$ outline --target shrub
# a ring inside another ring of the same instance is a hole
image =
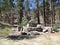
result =
[[[26,17],[23,17],[22,22],[19,24],[21,27],[27,24],[28,21]]]
[[[0,36],[5,36],[3,37],[8,36],[9,32],[8,28],[6,26],[3,30],[3,31],[0,32]]]
[[[58,30],[57,31],[58,25],[57,24],[53,24],[52,31],[53,31],[57,32]]]

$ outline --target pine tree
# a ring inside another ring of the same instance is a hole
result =
[[[13,13],[14,7],[13,1],[15,0],[8,0],[8,4],[10,9],[10,24],[12,24],[13,26],[14,20],[14,13],[13,15],[14,11]]]
[[[17,0],[18,11],[19,15],[19,23],[21,23],[23,15],[23,8],[24,10],[23,4],[24,0]]]
[[[40,24],[40,20],[39,16],[40,18],[39,13],[39,0],[36,0],[36,4],[37,10],[36,9],[37,13],[36,11],[38,22],[38,24]]]

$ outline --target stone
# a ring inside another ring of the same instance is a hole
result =
[[[38,23],[37,27],[41,27],[40,23],[39,25]]]
[[[31,31],[30,34],[33,35],[40,35],[40,32],[36,31]]]
[[[43,33],[48,32],[48,27],[44,27],[43,32],[45,32]]]

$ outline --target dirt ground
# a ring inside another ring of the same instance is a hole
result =
[[[37,36],[37,38],[29,39],[17,40],[5,39],[7,38],[0,39],[0,45],[60,45],[60,33],[56,33],[52,34],[46,34]]]

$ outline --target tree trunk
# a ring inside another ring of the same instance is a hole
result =
[[[45,17],[46,19],[45,14],[45,0],[43,0],[43,10],[44,22],[44,26],[46,26],[46,22],[45,19],[46,21]]]
[[[12,24],[13,26],[14,22],[14,17],[12,8],[11,7],[10,18],[10,24]]]
[[[25,13],[27,20],[28,18],[28,10],[29,0],[26,0],[25,7]]]
[[[6,15],[2,14],[2,18],[3,16],[2,20],[5,24],[5,16]]]
[[[23,10],[20,11],[20,16],[19,21],[21,24],[23,15]]]
[[[19,15],[19,23],[23,22],[22,21],[23,13],[23,4],[24,0],[19,0],[18,3]]]
[[[60,13],[57,15],[59,15],[59,22],[60,20]],[[58,7],[60,4],[59,0],[58,1]],[[58,11],[60,12],[60,10]]]
[[[50,9],[51,13],[50,11],[51,17],[51,26],[53,26],[54,22],[54,4],[53,0],[50,0]]]
[[[40,20],[39,16],[40,18],[39,13],[39,0],[36,0],[37,6],[37,10],[36,15],[37,13],[38,24],[40,24]]]

